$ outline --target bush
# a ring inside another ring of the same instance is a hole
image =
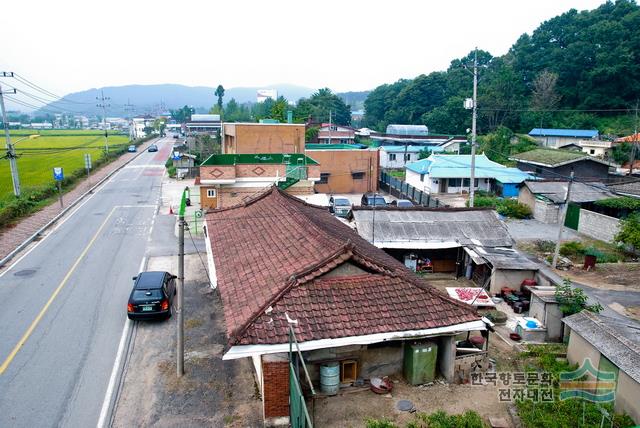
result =
[[[585,255],[590,255],[596,257],[597,262],[602,263],[614,263],[618,262],[621,258],[618,254],[612,253],[606,253],[599,250],[594,247],[588,247],[584,252]]]
[[[389,420],[385,418],[381,419],[367,419],[365,423],[366,428],[398,428],[398,426]]]
[[[569,241],[571,242],[566,242],[561,245],[559,250],[560,254],[566,257],[581,255],[585,254],[585,248],[581,242],[577,241]]]
[[[407,428],[484,428],[487,426],[477,412],[473,411],[467,411],[462,414],[454,415],[450,415],[441,410],[429,415],[422,413],[416,413],[415,420],[407,424]]]
[[[593,203],[597,206],[605,207],[614,209],[635,211],[640,209],[640,199],[629,197],[620,197],[618,198],[610,198],[599,200]]]
[[[635,213],[620,221],[620,228],[618,233],[615,237],[615,241],[635,248],[636,250],[640,250],[640,213]]]
[[[541,252],[548,253],[553,252],[555,249],[555,244],[553,241],[543,240],[535,240],[534,243],[536,249]]]
[[[497,197],[483,196],[479,196],[474,198],[474,206],[477,207],[487,207],[494,208],[498,205],[499,201]],[[469,201],[467,201],[467,206],[469,206]]]
[[[167,172],[170,177],[175,177],[176,175],[176,167],[172,166],[167,168]]]
[[[496,209],[498,213],[504,216],[519,219],[530,218],[532,214],[531,209],[526,205],[520,203],[516,200],[512,199],[505,199],[500,202]]]

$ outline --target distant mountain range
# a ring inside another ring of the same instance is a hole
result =
[[[107,110],[107,116],[128,116],[148,113],[154,114],[188,105],[194,107],[198,113],[207,112],[216,102],[215,87],[198,86],[194,87],[176,84],[159,84],[157,85],[130,85],[114,87],[95,88],[66,95],[62,100],[48,104],[41,112],[52,112],[56,110],[63,110],[73,113],[80,113],[88,115],[101,115],[101,109],[95,105],[102,92],[110,99],[105,103],[110,105]],[[288,84],[277,84],[263,87],[240,87],[225,89],[224,99],[225,103],[233,98],[239,103],[256,102],[256,94],[258,89],[276,89],[279,96],[283,96],[292,102],[311,95],[316,89]],[[345,101],[359,108],[369,92],[349,92],[344,94]]]

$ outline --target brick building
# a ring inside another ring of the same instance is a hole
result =
[[[249,123],[225,123],[223,129],[223,144],[222,151],[226,154],[281,153],[303,153],[305,141],[305,124],[281,124]]]
[[[347,226],[329,214],[325,208],[310,205],[273,187],[261,195],[234,207],[214,211],[206,215],[207,251],[212,284],[218,288],[223,304],[228,343],[223,359],[252,358],[258,386],[262,395],[265,425],[289,425],[289,330],[294,332],[313,382],[318,383],[320,365],[329,361],[341,364],[347,359],[356,366],[354,376],[366,378],[389,375],[401,371],[405,344],[427,339],[437,347],[437,359],[432,366],[451,382],[456,376],[456,367],[463,368],[456,360],[456,335],[474,331],[485,331],[488,327],[474,309],[443,294],[381,250],[368,243]],[[340,378],[345,374],[341,367]]]
[[[319,193],[361,193],[378,190],[379,160],[379,150],[364,149],[356,145],[345,145],[335,144],[331,145],[319,144],[307,144],[305,153],[320,164],[320,180],[315,183],[315,190]]]

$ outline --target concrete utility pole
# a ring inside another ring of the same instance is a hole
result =
[[[183,312],[184,294],[184,239],[186,200],[186,194],[189,187],[186,187],[182,195],[179,216],[179,224],[178,273],[177,298],[178,301],[176,309],[177,321],[177,376],[182,377],[184,373],[184,316]]]
[[[332,111],[330,108],[329,113],[329,144],[332,144],[332,128],[331,130],[332,124]]]
[[[477,114],[477,93],[478,71],[477,49],[476,47],[474,55],[473,82],[473,101],[472,124],[472,133],[471,156],[470,186],[469,199],[469,206],[474,208],[475,190],[475,166],[476,146],[477,128],[476,130]]]
[[[96,97],[96,100],[98,100],[101,102],[95,106],[101,107],[103,112],[103,116],[102,120],[105,139],[105,152],[107,153],[109,152],[108,139],[108,133],[106,127],[106,108],[111,106],[105,102],[111,99],[104,96],[104,93],[101,89],[101,97]]]
[[[558,236],[556,244],[553,258],[552,262],[552,266],[555,270],[557,264],[563,231],[565,221],[568,207],[568,205],[570,202],[570,197],[572,184],[574,177],[574,172],[572,168],[571,172],[570,179],[568,183],[567,191],[564,206],[562,212],[561,218],[559,222]]]
[[[636,103],[635,114],[634,134],[631,143],[630,159],[629,174],[627,175],[632,176],[633,172],[633,167],[635,159],[635,153],[636,147],[638,140],[638,103]]]
[[[12,179],[14,196],[19,197],[21,194],[20,181],[14,147],[11,142],[8,121],[4,101],[4,93],[1,84],[0,87],[0,105],[5,135],[6,145],[6,156],[8,157],[10,164],[10,170]],[[7,73],[3,73],[3,77],[11,77],[14,73]],[[13,89],[11,93],[15,94],[17,90]]]

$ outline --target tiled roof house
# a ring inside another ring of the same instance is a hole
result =
[[[441,364],[446,378],[453,377],[453,360],[455,356],[454,334],[462,332],[487,329],[481,317],[469,306],[450,298],[431,286],[382,250],[371,245],[346,225],[337,220],[324,208],[310,205],[273,187],[261,195],[243,204],[210,212],[206,217],[208,248],[214,280],[223,302],[228,341],[228,348],[223,359],[252,357],[261,388],[267,388],[269,371],[264,365],[283,363],[272,360],[275,354],[285,355],[289,348],[289,327],[290,321],[302,351],[337,349],[346,346],[360,345],[365,353],[367,344],[428,337],[442,338],[444,349]],[[264,391],[265,409],[270,396]]]

